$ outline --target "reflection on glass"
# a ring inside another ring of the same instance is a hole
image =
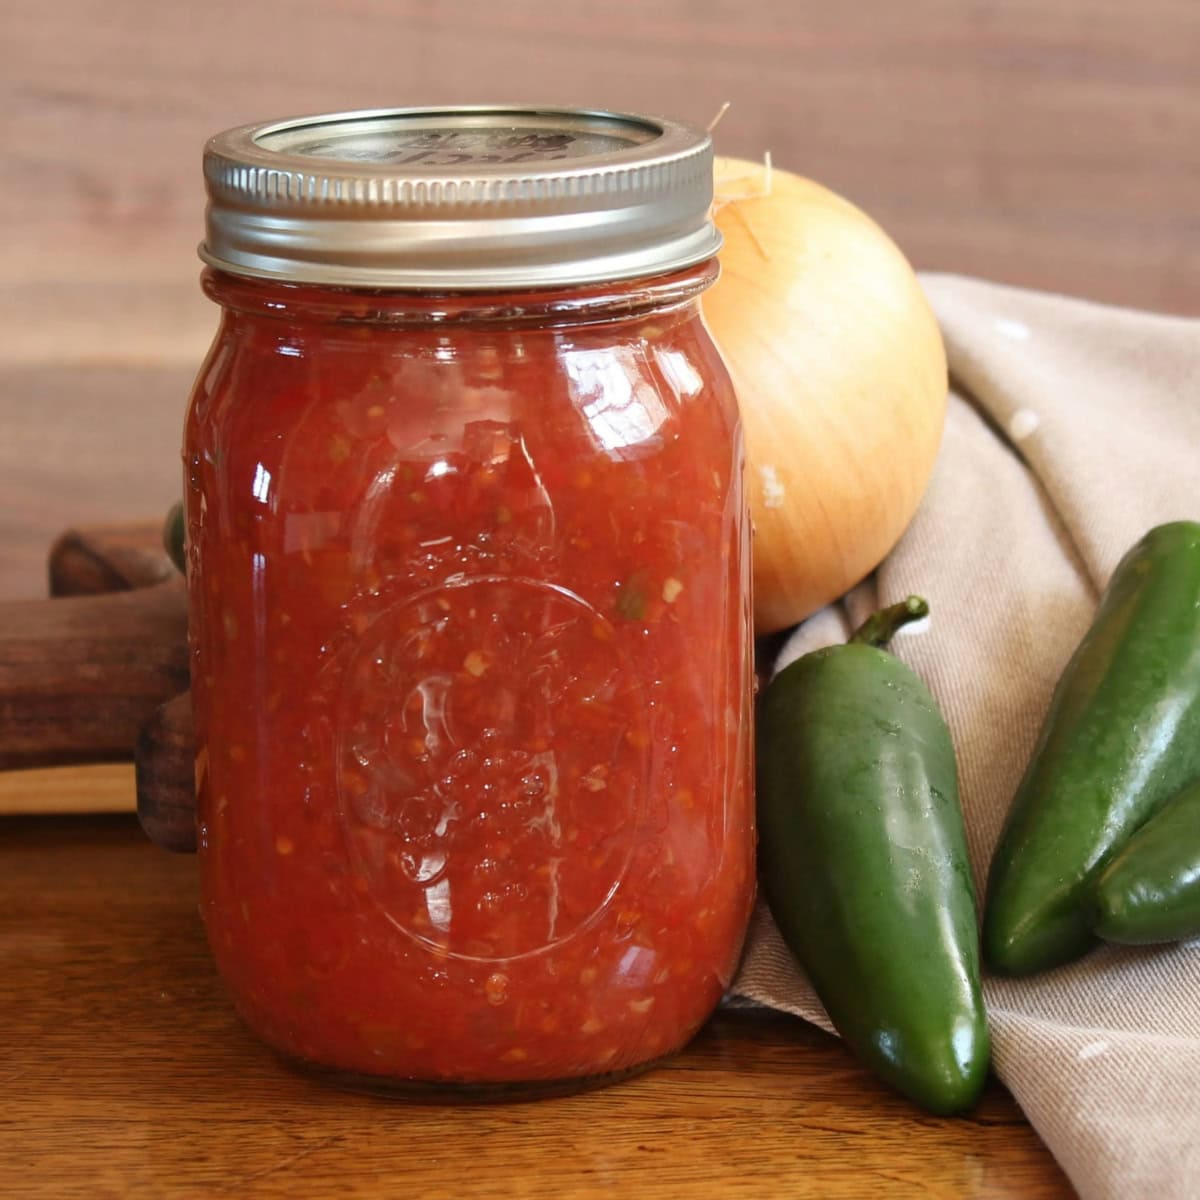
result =
[[[450,893],[450,881],[448,877],[444,877],[426,890],[426,906],[429,920],[433,927],[442,931],[447,931],[450,927],[452,915]]]
[[[654,360],[671,390],[678,399],[683,400],[693,399],[703,390],[703,380],[692,363],[680,350],[658,347],[654,351]]]
[[[252,485],[252,495],[263,504],[268,504],[271,481],[271,475],[261,462],[256,465],[255,476]]]
[[[594,441],[600,449],[612,452],[652,442],[669,416],[668,408],[657,391],[648,381],[631,351],[615,348],[595,350],[574,349],[564,356],[564,366],[576,398]]]

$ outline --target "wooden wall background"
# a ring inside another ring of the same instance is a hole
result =
[[[1167,311],[1200,313],[1200,0],[493,0],[0,0],[0,477],[0,597],[36,589],[45,540],[61,522],[154,511],[179,487],[175,454],[184,393],[209,337],[214,315],[196,285],[203,202],[199,155],[206,135],[242,121],[330,109],[497,99],[582,103],[670,113],[705,124],[726,100],[732,105],[717,131],[719,151],[757,158],[768,147],[777,163],[818,179],[857,202],[889,230],[915,264]]]

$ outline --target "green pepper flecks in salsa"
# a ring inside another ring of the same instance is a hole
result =
[[[753,889],[747,548],[736,407],[693,300],[650,316],[617,316],[637,288],[599,293],[604,319],[560,325],[470,319],[486,298],[400,298],[210,277],[206,286],[227,311],[192,399],[186,443],[204,916],[215,955],[241,1013],[262,1037],[289,1055],[348,1072],[427,1081],[551,1080],[616,1071],[674,1050],[697,1030],[733,976]]]

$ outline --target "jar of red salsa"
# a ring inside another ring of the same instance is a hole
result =
[[[191,397],[184,445],[203,915],[214,957],[243,1019],[282,1055],[355,1086],[478,1095],[549,1092],[616,1078],[679,1048],[710,1014],[734,974],[753,893],[748,542],[739,422],[729,380],[700,317],[699,296],[716,275],[708,136],[670,121],[584,111],[480,108],[344,114],[234,129],[209,142],[205,291],[222,307],[220,327]]]

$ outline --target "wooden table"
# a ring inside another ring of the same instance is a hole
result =
[[[498,1106],[413,1105],[336,1092],[281,1065],[237,1020],[210,962],[198,913],[195,859],[170,856],[147,843],[132,818],[123,816],[9,817],[0,822],[0,1195],[16,1198],[263,1197],[555,1197],[602,1196],[1046,1198],[1072,1195],[1062,1174],[1002,1088],[994,1083],[970,1118],[942,1120],[926,1116],[878,1085],[835,1040],[797,1020],[774,1014],[722,1011],[683,1054],[648,1075],[573,1098]]]

